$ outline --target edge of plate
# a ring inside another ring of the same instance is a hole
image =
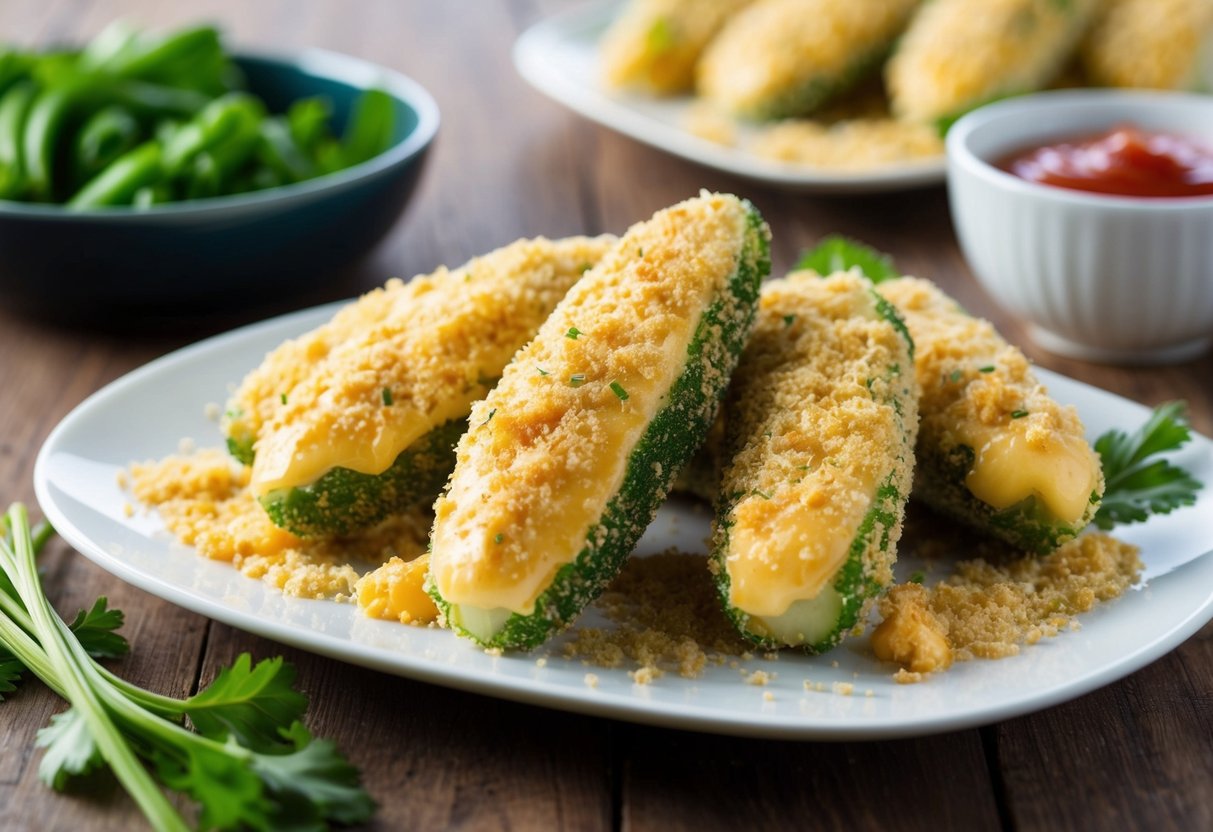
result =
[[[34,490],[41,509],[64,540],[90,560],[123,581],[174,604],[235,627],[305,650],[371,669],[480,694],[579,713],[665,727],[751,737],[803,740],[872,740],[921,736],[970,728],[1041,710],[1073,699],[1118,680],[1162,656],[1186,640],[1213,617],[1213,581],[1206,599],[1173,629],[1138,648],[1113,667],[1095,670],[1039,693],[1008,703],[970,710],[959,716],[944,714],[912,722],[884,720],[845,724],[758,714],[732,715],[713,708],[630,699],[604,692],[575,692],[507,676],[479,677],[460,668],[451,668],[379,647],[308,630],[305,638],[296,628],[224,606],[133,568],[104,550],[66,515],[52,495],[47,470],[48,460],[60,439],[93,409],[153,373],[222,344],[321,316],[341,302],[296,312],[220,334],[165,355],[113,381],[84,400],[59,422],[40,449],[34,467]],[[1037,368],[1046,382],[1059,378],[1106,395],[1116,395],[1087,384]]]
[[[901,165],[866,173],[832,173],[767,162],[742,151],[721,147],[640,113],[597,88],[587,87],[567,79],[549,57],[553,45],[567,43],[577,33],[605,25],[618,3],[606,0],[557,13],[532,25],[516,39],[512,53],[515,69],[532,87],[563,106],[592,121],[647,145],[703,166],[782,189],[810,193],[829,194],[890,192],[942,185],[946,177],[945,157]]]

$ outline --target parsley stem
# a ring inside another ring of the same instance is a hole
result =
[[[64,699],[63,690],[44,650],[28,633],[35,631],[35,624],[29,614],[16,599],[0,590],[0,639],[28,669]],[[184,712],[184,705],[181,701],[145,690],[122,679],[102,666],[91,657],[87,659],[108,682],[137,703],[166,717],[177,716]],[[0,570],[9,575],[17,574],[17,564],[7,545],[0,541]],[[32,542],[36,552],[38,546],[38,536],[32,536]]]
[[[186,831],[188,827],[135,756],[104,707],[98,694],[86,681],[86,671],[70,646],[72,641],[64,638],[62,623],[51,609],[38,578],[34,547],[29,528],[28,514],[22,504],[13,504],[8,513],[16,558],[14,578],[14,586],[29,612],[52,670],[63,688],[64,696],[79,713],[100,753],[156,830]]]
[[[0,641],[26,669],[38,676],[44,683],[62,697],[63,691],[46,655],[32,638],[6,614],[0,611]]]

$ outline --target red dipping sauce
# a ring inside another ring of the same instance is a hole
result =
[[[1068,189],[1128,197],[1167,198],[1213,195],[1213,147],[1192,137],[1150,131],[1131,125],[1123,125],[1097,136],[1081,137],[1016,153],[999,162],[998,167],[1026,180]]]

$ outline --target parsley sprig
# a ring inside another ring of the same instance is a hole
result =
[[[37,744],[45,749],[38,776],[55,789],[64,789],[76,778],[107,765],[157,830],[184,830],[188,827],[160,786],[188,795],[198,805],[197,825],[207,829],[322,829],[331,823],[356,823],[370,818],[375,805],[358,784],[358,774],[330,742],[313,739],[300,721],[308,703],[293,687],[294,670],[279,657],[254,664],[246,653],[220,672],[207,688],[184,701],[159,695],[124,682],[97,663],[96,658],[122,656],[130,647],[117,631],[123,616],[102,598],[67,625],[55,614],[40,584],[35,555],[50,533],[49,527],[32,534],[26,509],[18,503],[9,508],[0,540],[0,694],[11,692],[24,671],[33,673],[72,705],[38,733]],[[196,731],[181,724],[187,715]]]
[[[824,238],[813,248],[803,252],[795,268],[803,270],[810,269],[824,277],[839,272],[856,268],[873,283],[900,277],[891,257],[873,248],[838,235],[831,235]]]
[[[1142,522],[1151,514],[1166,514],[1180,507],[1193,505],[1202,486],[1189,472],[1157,456],[1178,449],[1191,439],[1190,426],[1187,421],[1185,403],[1176,401],[1159,406],[1142,426],[1132,433],[1112,429],[1099,437],[1094,446],[1101,458],[1105,480],[1105,492],[1094,522],[1100,529],[1107,530],[1118,524]]]

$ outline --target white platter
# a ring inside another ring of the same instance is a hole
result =
[[[891,668],[868,655],[866,638],[851,640],[824,658],[785,654],[773,662],[757,657],[736,667],[712,667],[697,680],[667,674],[648,686],[634,685],[624,669],[604,670],[561,658],[558,641],[541,652],[551,656],[541,668],[533,655],[490,656],[444,630],[416,628],[364,618],[352,604],[289,598],[173,541],[153,514],[125,515],[129,496],[119,488],[117,473],[131,462],[169,455],[186,437],[205,447],[222,444],[217,425],[206,417],[206,404],[222,402],[228,389],[282,340],[311,328],[332,315],[333,306],[301,312],[218,336],[160,359],[112,383],[77,407],[53,432],[37,457],[35,491],[43,512],[70,544],[117,577],[171,602],[242,629],[333,658],[424,681],[567,710],[686,729],[790,739],[886,738],[926,734],[993,722],[1068,700],[1126,675],[1173,649],[1213,617],[1213,557],[1200,557],[1213,548],[1213,489],[1205,487],[1195,506],[1117,532],[1142,548],[1146,579],[1140,587],[1082,617],[1082,629],[1042,642],[1011,659],[968,662],[916,685],[895,685]],[[1063,377],[1040,371],[1056,398],[1076,405],[1093,437],[1112,427],[1135,428],[1148,415],[1145,407]],[[673,546],[701,552],[707,527],[706,511],[674,503],[664,508],[637,551],[642,554]],[[1176,459],[1204,483],[1213,482],[1213,444],[1199,435]],[[765,688],[742,683],[741,670],[776,674]],[[854,696],[829,692],[833,682],[853,684]],[[827,692],[805,691],[804,680],[823,683]],[[585,684],[589,671],[600,677],[597,688]],[[919,564],[898,564],[903,578]]]
[[[685,126],[692,99],[688,96],[660,99],[608,90],[600,81],[597,42],[618,10],[619,3],[611,1],[582,6],[541,21],[522,34],[515,43],[513,56],[516,69],[527,82],[559,103],[589,119],[639,141],[697,163],[781,189],[817,193],[861,193],[895,191],[944,183],[945,161],[942,152],[939,157],[880,167],[867,171],[831,172],[764,159],[742,150],[717,144],[688,132]]]

